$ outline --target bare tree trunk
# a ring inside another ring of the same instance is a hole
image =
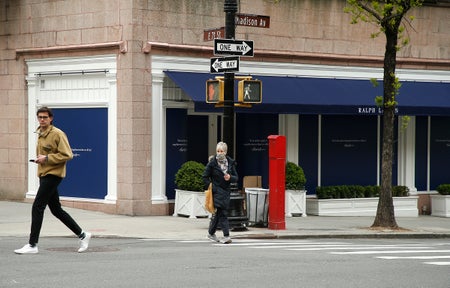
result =
[[[396,90],[395,84],[396,80],[395,72],[396,62],[396,48],[398,36],[398,26],[392,27],[388,27],[391,25],[386,25],[386,46],[384,62],[384,71],[383,82],[384,86],[383,105],[383,135],[382,154],[381,177],[381,187],[376,217],[371,227],[387,227],[395,229],[398,228],[395,218],[392,194],[392,177],[394,134],[395,104],[393,104],[395,100]]]
[[[393,154],[393,139],[394,135],[393,131],[395,106],[391,108],[385,108],[383,116],[383,137],[382,154],[381,177],[381,186],[379,199],[376,217],[371,227],[383,227],[398,228],[395,218],[392,194],[392,176]]]

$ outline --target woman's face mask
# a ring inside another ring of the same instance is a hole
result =
[[[226,156],[225,152],[224,151],[219,149],[218,151],[217,149],[216,159],[220,161],[221,161],[225,160]]]
[[[225,160],[226,157],[225,154],[217,154],[216,159],[217,157],[217,160],[221,161]]]

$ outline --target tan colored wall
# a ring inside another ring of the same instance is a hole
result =
[[[240,26],[236,27],[236,38],[253,40],[256,49],[275,51],[290,51],[310,53],[320,53],[359,56],[384,56],[384,36],[374,39],[370,39],[370,34],[377,31],[376,27],[370,24],[362,23],[351,25],[350,15],[343,12],[346,0],[312,0],[308,1],[288,0],[282,0],[275,4],[271,1],[257,0],[240,0],[239,13],[265,15],[270,16],[271,25],[269,29]],[[203,41],[203,30],[224,26],[223,1],[166,0],[168,1],[143,1],[148,3],[147,9],[142,12],[143,22],[149,25],[147,39],[151,41],[193,45],[206,45]],[[417,18],[407,27],[407,32],[411,40],[411,45],[400,51],[399,57],[442,59],[450,60],[450,8],[439,7],[422,7],[411,11],[409,15]]]
[[[150,156],[152,135],[151,130],[151,94],[150,55],[141,53],[146,41],[212,47],[212,42],[203,42],[203,30],[224,26],[223,1],[195,0],[0,0],[0,104],[2,108],[0,115],[0,199],[22,199],[27,189],[27,112],[28,108],[25,59],[114,53],[118,54],[118,204],[115,212],[109,207],[103,210],[125,214],[151,214],[156,215],[167,214],[168,206],[152,206],[150,202],[151,177]],[[350,16],[342,12],[345,0],[282,0],[277,4],[264,0],[240,0],[239,13],[267,15],[271,18],[271,29],[236,26],[236,38],[254,40],[256,50],[269,53],[279,51],[286,53],[277,61],[288,61],[290,53],[308,53],[320,55],[343,55],[351,61],[352,57],[382,57],[384,49],[384,37],[373,40],[368,36],[375,30],[368,24],[350,25]],[[408,29],[412,45],[400,51],[399,56],[410,58],[425,58],[448,61],[450,45],[450,8],[423,7],[412,12],[417,18]],[[119,47],[111,46],[100,49],[81,45],[117,42],[124,41],[126,52],[121,54]],[[254,58],[259,61],[267,61],[267,57]],[[314,61],[321,63],[320,59]]]

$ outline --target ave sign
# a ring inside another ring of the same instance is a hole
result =
[[[212,73],[231,72],[235,72],[239,71],[239,57],[235,56],[231,57],[215,58],[210,58],[210,72]]]
[[[242,40],[222,39],[214,39],[214,55],[230,55],[247,56],[252,57],[254,56],[253,41],[251,40]]]

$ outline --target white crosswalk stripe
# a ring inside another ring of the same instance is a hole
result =
[[[450,250],[399,250],[379,251],[373,251],[367,250],[369,251],[360,251],[340,252],[329,252],[332,254],[341,254],[339,255],[348,254],[354,254],[352,255],[359,254],[361,255],[366,254],[364,255],[373,254],[393,254],[412,253],[450,253]]]
[[[434,265],[443,266],[450,266],[450,262],[423,262],[426,264]]]
[[[450,266],[450,262],[443,260],[450,259],[450,250],[445,248],[450,247],[450,243],[443,243],[427,244],[426,242],[418,243],[379,244],[361,244],[349,241],[323,241],[325,242],[304,240],[298,241],[259,240],[245,239],[233,239],[233,243],[227,246],[231,248],[242,247],[250,249],[277,249],[289,251],[323,251],[330,254],[341,255],[368,255],[377,259],[386,260],[423,260],[422,264],[445,266]],[[222,244],[212,244],[215,245],[224,245]],[[388,257],[383,255],[389,254]]]
[[[415,259],[421,260],[440,259],[450,259],[450,255],[446,255],[440,256],[441,255],[437,256],[380,256],[376,258],[391,260],[398,259]]]
[[[297,248],[289,249],[287,250],[298,251],[309,251],[330,250],[364,250],[370,248],[371,249],[391,249],[389,248],[405,249],[412,248],[410,247],[400,247],[396,245],[353,245],[349,246],[341,247],[334,245],[328,247],[326,246],[309,247],[305,248]],[[329,253],[336,254],[353,254],[350,252],[331,252]],[[425,249],[429,247],[427,247],[419,246],[413,248],[417,248]],[[352,252],[355,254],[364,254],[364,251],[360,251],[362,252]]]

